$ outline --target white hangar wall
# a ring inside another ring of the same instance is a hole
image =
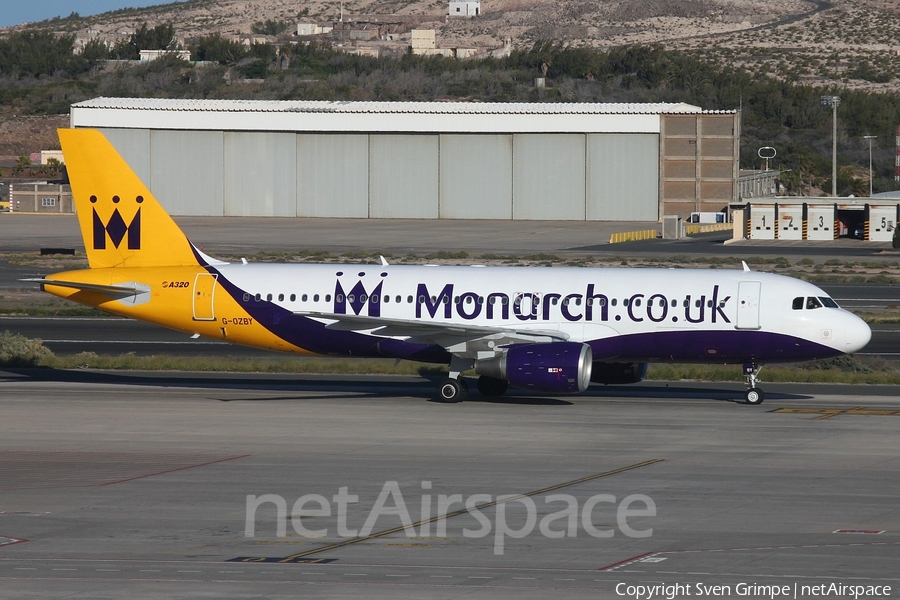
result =
[[[701,109],[687,105],[518,105],[446,103],[367,103],[203,101],[98,98],[72,106],[72,126],[100,128],[172,215],[398,218],[594,220],[658,221],[660,214],[660,122],[663,114],[694,114]]]

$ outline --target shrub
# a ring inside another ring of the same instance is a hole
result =
[[[4,331],[0,336],[0,366],[7,367],[32,367],[39,366],[46,360],[53,357],[53,353],[45,347],[40,339],[34,339]]]

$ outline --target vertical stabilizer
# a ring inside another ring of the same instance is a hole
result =
[[[190,242],[144,184],[101,132],[87,129],[58,129],[75,206],[90,268],[119,267],[184,266],[199,264]]]

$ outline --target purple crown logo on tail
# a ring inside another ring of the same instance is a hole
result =
[[[93,216],[93,250],[105,250],[107,246],[107,235],[114,247],[118,249],[123,240],[127,237],[127,250],[141,250],[141,210],[139,206],[129,224],[116,207],[108,220],[105,224],[94,207],[92,208]],[[112,202],[117,205],[120,201],[120,196],[112,196]],[[138,205],[144,201],[142,196],[137,196],[135,200]],[[93,194],[89,200],[94,205],[97,201],[97,197]]]

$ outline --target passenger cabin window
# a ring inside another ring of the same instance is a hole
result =
[[[800,310],[803,308],[804,298],[802,297],[797,297],[793,299],[792,305],[792,309],[795,310]]]
[[[809,309],[814,309],[821,308],[822,306],[821,302],[815,297],[807,297],[806,308]]]

